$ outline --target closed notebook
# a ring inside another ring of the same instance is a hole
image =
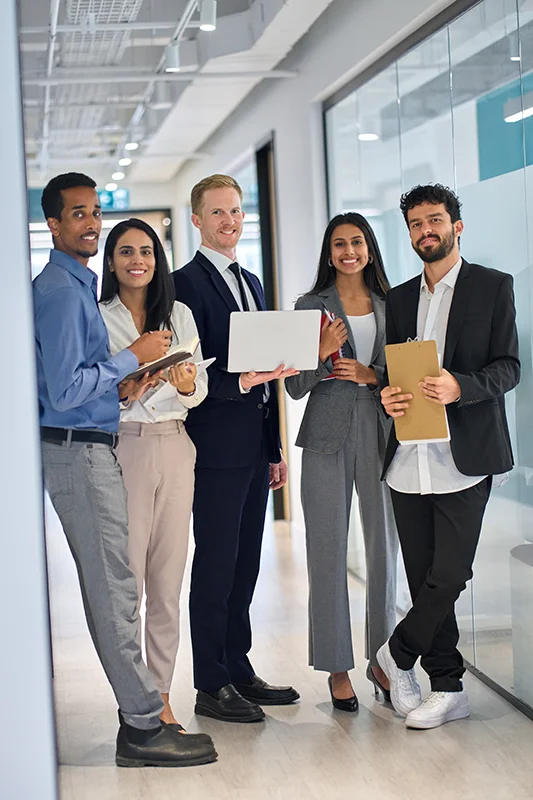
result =
[[[385,352],[390,386],[401,387],[403,393],[410,393],[414,397],[409,403],[409,408],[405,410],[404,416],[394,419],[396,436],[400,444],[417,444],[449,441],[450,437],[445,407],[427,400],[418,385],[425,377],[439,377],[441,373],[436,343],[435,340],[415,341],[385,346]]]
[[[159,370],[166,369],[176,364],[191,360],[199,344],[199,338],[195,337],[190,341],[182,343],[170,348],[167,354],[163,357],[154,361],[145,363],[136,370],[128,375],[124,380],[139,380],[148,372],[150,376]]]

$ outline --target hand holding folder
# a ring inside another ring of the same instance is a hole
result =
[[[445,407],[427,400],[418,385],[427,377],[439,377],[441,373],[435,340],[413,341],[400,344],[384,346],[390,385],[401,387],[402,393],[412,394],[412,399],[404,414],[394,420],[396,435],[400,444],[416,444],[449,441],[450,437]]]

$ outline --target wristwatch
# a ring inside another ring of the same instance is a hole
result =
[[[189,397],[195,394],[196,389],[196,385],[193,390],[189,392],[185,393],[180,391],[179,389],[177,390],[179,395],[186,397]]]

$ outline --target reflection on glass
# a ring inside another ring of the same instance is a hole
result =
[[[243,231],[238,248],[238,258],[241,266],[253,273],[263,282],[261,239],[258,197],[258,185],[255,153],[251,153],[246,161],[238,168],[232,170],[232,174],[243,190],[243,209],[245,213]]]
[[[533,708],[533,616],[533,360],[533,322],[531,304],[533,278],[533,0],[484,0],[423,42],[326,112],[330,212],[353,209],[369,215],[383,250],[388,275],[394,286],[421,270],[409,244],[406,229],[397,209],[400,194],[418,183],[440,182],[455,188],[462,202],[465,228],[461,243],[464,258],[514,275],[522,370],[521,385],[505,398],[516,464],[504,486],[493,489],[477,554],[472,585],[462,595],[457,607],[464,655],[483,672]],[[361,546],[357,521],[352,525],[353,569],[360,572]],[[405,606],[405,598],[399,595],[399,607]]]

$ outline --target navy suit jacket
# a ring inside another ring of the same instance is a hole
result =
[[[239,387],[239,374],[227,372],[230,314],[240,310],[228,285],[216,267],[202,253],[197,252],[192,261],[172,274],[177,299],[187,305],[192,311],[198,330],[204,358],[216,357],[216,361],[208,370],[208,395],[203,403],[189,411],[185,426],[197,449],[197,466],[209,468],[246,467],[259,457],[264,443],[270,464],[281,461],[277,396],[275,381],[270,383],[270,397],[267,404],[263,403],[264,385],[253,387],[249,393],[241,394]],[[243,269],[242,274],[252,293],[258,309],[265,310],[265,301],[262,286],[257,277]]]

